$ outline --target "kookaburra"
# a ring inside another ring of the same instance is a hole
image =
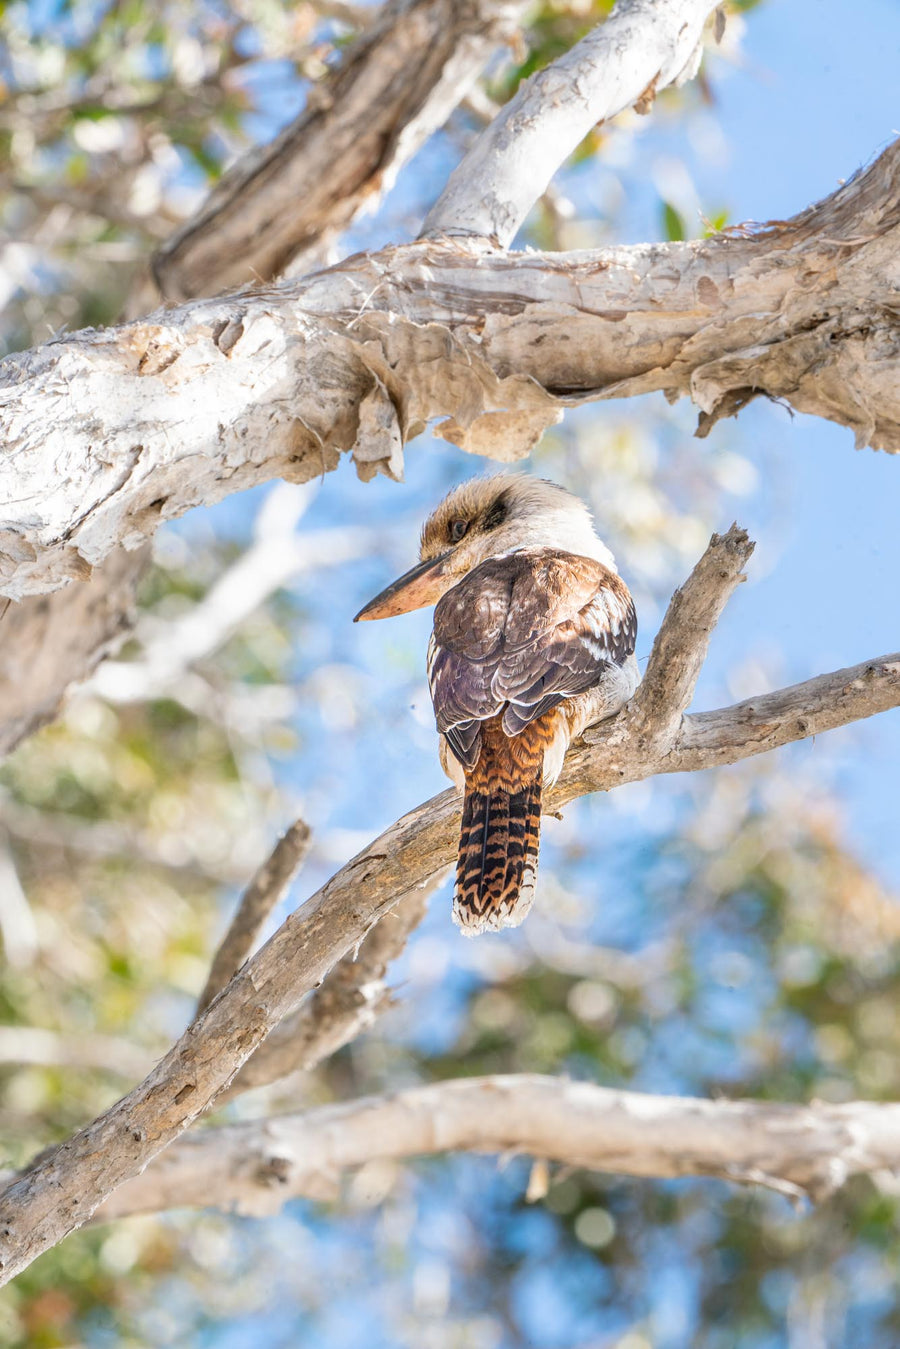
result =
[[[635,657],[636,617],[632,599],[583,502],[555,483],[523,476],[504,475],[466,482],[452,491],[427,520],[421,535],[420,562],[364,607],[356,619],[385,618],[436,603],[427,672],[440,740],[442,767],[465,793],[452,915],[467,935],[520,924],[532,905],[538,857],[542,786],[557,780],[568,745],[585,727],[617,712],[630,698],[640,680]]]

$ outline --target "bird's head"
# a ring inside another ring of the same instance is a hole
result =
[[[521,475],[505,474],[468,481],[453,489],[424,523],[420,546],[420,562],[369,602],[353,621],[389,617],[437,603],[441,596],[481,562],[528,547],[552,547],[596,558],[615,570],[611,554],[596,536],[587,506],[578,498],[553,482]]]

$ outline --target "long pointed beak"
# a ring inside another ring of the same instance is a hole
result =
[[[379,619],[401,614],[436,603],[448,588],[445,564],[450,556],[449,552],[416,565],[372,599],[354,618],[353,622]]]

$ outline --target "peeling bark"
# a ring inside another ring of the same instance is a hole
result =
[[[75,334],[5,361],[0,395],[6,446],[0,465],[0,499],[8,502],[0,528],[0,593],[17,598],[54,589],[99,563],[115,546],[138,546],[162,520],[277,475],[299,482],[333,468],[343,452],[353,452],[364,477],[378,471],[399,476],[403,444],[433,418],[446,418],[437,431],[475,453],[520,458],[568,405],[661,390],[671,399],[688,393],[703,410],[701,432],[759,394],[853,427],[858,444],[900,450],[900,140],[855,179],[800,216],[755,232],[726,234],[698,242],[601,250],[595,253],[511,255],[476,245],[424,242],[357,257],[305,280],[183,306],[119,328]]]

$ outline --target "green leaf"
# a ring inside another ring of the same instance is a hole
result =
[[[663,202],[663,228],[666,238],[670,241],[683,241],[686,237],[686,230],[684,220],[678,211],[669,202]]]

